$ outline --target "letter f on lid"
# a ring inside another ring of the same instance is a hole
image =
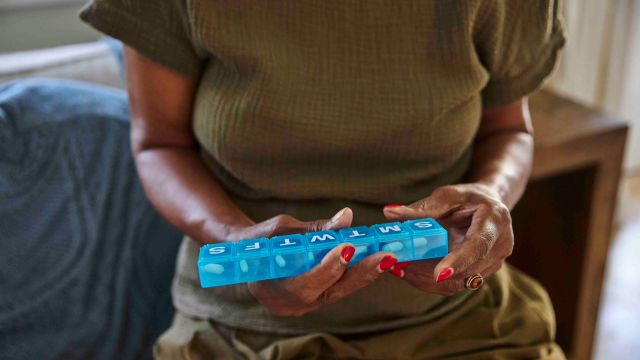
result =
[[[260,244],[259,242],[255,242],[253,245],[249,245],[245,246],[245,250],[255,250],[260,249]]]

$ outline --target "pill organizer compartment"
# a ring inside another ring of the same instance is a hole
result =
[[[237,282],[235,268],[234,255],[234,247],[232,243],[219,243],[217,244],[209,244],[201,247],[198,263],[199,274],[202,287],[216,286],[229,284]]]
[[[259,238],[255,239],[242,241],[236,243],[237,261],[236,271],[238,275],[239,281],[244,282],[256,281],[271,278],[271,271],[269,245],[269,240],[266,238]]]
[[[407,221],[403,223],[410,233],[413,240],[413,257],[415,260],[442,257],[446,256],[448,252],[448,233],[436,220],[429,218],[427,219],[413,220]]]
[[[377,224],[371,227],[374,231],[377,239],[379,243],[380,251],[387,251],[395,254],[399,262],[400,261],[407,261],[412,260],[412,245],[411,236],[407,229],[399,222],[391,222],[393,223]]]
[[[309,268],[311,268],[320,263],[324,257],[329,251],[340,243],[338,235],[333,231],[329,230],[325,231],[306,233],[305,238],[307,244]]]
[[[380,250],[373,231],[369,227],[363,226],[359,226],[361,227],[346,228],[339,230],[339,234],[343,242],[351,243],[355,248],[355,252],[353,257],[348,266],[352,266],[363,260],[366,257]]]
[[[297,275],[308,271],[307,257],[308,257],[305,243],[304,236],[295,234],[293,235],[278,236],[271,239],[272,266],[274,277],[277,278]]]

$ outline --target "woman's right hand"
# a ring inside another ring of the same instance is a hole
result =
[[[260,303],[276,315],[283,316],[300,316],[337,301],[355,292],[371,283],[384,272],[389,270],[398,261],[393,254],[386,252],[381,252],[368,256],[359,263],[347,270],[347,266],[355,253],[355,248],[350,243],[343,243],[330,251],[319,264],[307,272],[295,277],[248,283],[249,290]],[[279,215],[257,224],[230,231],[228,241],[234,241],[259,237],[270,237],[279,235],[337,229],[350,226],[353,218],[351,209],[345,208],[329,219],[304,222],[287,215]]]

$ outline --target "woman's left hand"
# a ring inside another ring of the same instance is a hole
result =
[[[426,292],[449,296],[465,290],[465,281],[469,277],[479,273],[485,279],[500,269],[506,259],[512,252],[514,241],[509,208],[501,201],[499,195],[488,186],[478,183],[443,186],[437,189],[428,197],[409,205],[389,205],[384,208],[384,214],[389,219],[395,221],[424,218],[436,218],[449,232],[449,254],[441,259],[426,260],[395,264],[392,274],[403,278],[415,287]]]

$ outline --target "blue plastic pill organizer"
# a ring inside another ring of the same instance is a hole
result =
[[[448,254],[448,233],[435,219],[422,219],[373,225],[369,227],[363,226],[307,233],[303,235],[297,234],[247,240],[234,243],[220,243],[201,246],[198,262],[198,269],[202,288],[295,276],[307,271],[319,263],[330,250],[341,243],[347,242],[353,244],[356,250],[349,266],[353,266],[367,256],[379,251],[387,251],[392,253],[401,261],[409,261],[442,257]]]

